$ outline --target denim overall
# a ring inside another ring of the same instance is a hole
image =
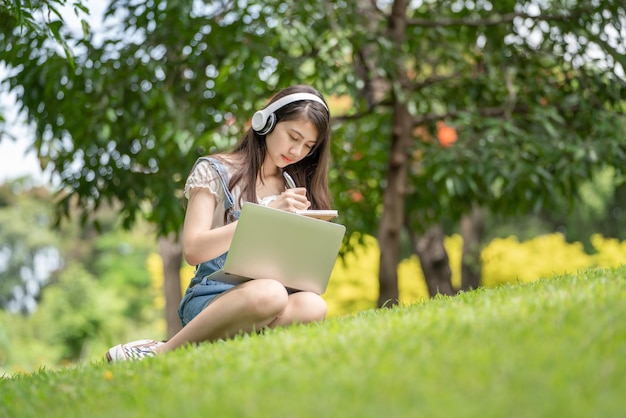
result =
[[[228,253],[227,252],[215,258],[202,263],[196,266],[195,274],[190,283],[179,305],[178,314],[183,326],[184,326],[203,310],[212,300],[222,293],[234,287],[234,285],[208,279],[207,276],[223,268],[226,257]],[[216,159],[209,157],[200,157],[196,163],[196,165],[201,161],[208,161],[218,174],[220,182],[225,194],[224,204],[225,210],[226,224],[238,220],[241,211],[234,209],[234,199],[228,188],[228,175],[226,169],[222,163]]]

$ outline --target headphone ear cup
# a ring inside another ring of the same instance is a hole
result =
[[[293,102],[304,100],[315,101],[323,105],[328,113],[328,108],[325,102],[319,97],[313,94],[307,93],[294,93],[283,97],[270,104],[264,109],[255,112],[252,118],[251,126],[254,131],[261,135],[267,135],[274,129],[276,122],[275,112],[281,108]]]
[[[265,127],[267,123],[267,121],[264,112],[260,110],[260,111],[255,112],[252,118],[251,123],[252,129],[257,132],[258,132],[262,131]]]
[[[266,135],[268,134],[272,131],[275,126],[276,121],[276,117],[274,113],[271,113],[268,117],[264,127],[261,129],[257,131],[260,135]]]

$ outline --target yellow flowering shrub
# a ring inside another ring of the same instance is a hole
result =
[[[515,282],[528,282],[543,277],[572,272],[594,265],[590,255],[585,253],[583,246],[580,242],[567,243],[562,234],[556,234],[543,235],[525,242],[519,242],[516,237],[511,237],[494,239],[482,250],[482,283],[486,286],[492,286],[500,284]]]
[[[355,236],[351,244],[355,247],[355,251],[346,255],[343,260],[339,258],[335,263],[327,290],[323,296],[328,305],[329,315],[360,311],[371,308],[376,306],[379,292],[378,273],[379,269],[380,251],[376,239],[371,236],[364,236],[364,244],[359,245]]]
[[[154,303],[157,308],[164,308],[165,304],[163,285],[164,280],[162,258],[158,253],[151,253],[146,260],[146,267],[150,274],[151,278],[151,288],[155,290],[156,297],[155,298]],[[194,267],[185,264],[180,270],[181,282],[181,295],[185,291],[190,281],[194,274]]]
[[[185,292],[191,280],[194,276],[195,272],[195,268],[196,267],[185,264],[181,269],[181,289],[183,293]]]
[[[591,256],[594,261],[594,265],[610,268],[613,267],[618,267],[626,262],[626,241],[619,242],[619,240],[611,238],[606,239],[598,234],[594,234],[591,238],[591,243],[597,252]]]
[[[163,289],[163,284],[164,280],[163,271],[162,259],[158,253],[151,253],[148,257],[146,261],[146,267],[149,273],[151,278],[151,289],[155,290],[154,294],[156,295],[154,301],[155,307],[162,309],[165,305],[165,301]]]
[[[555,233],[537,237],[521,243],[516,237],[498,238],[491,241],[482,251],[482,284],[489,287],[507,283],[526,282],[561,274],[572,273],[591,267],[617,267],[626,261],[626,241],[622,242],[614,239],[606,239],[599,235],[593,235],[591,241],[596,253],[586,254],[580,242],[568,243],[561,234]],[[355,251],[337,260],[331,275],[330,283],[323,297],[327,303],[329,317],[348,314],[376,307],[379,290],[378,276],[380,252],[376,238],[364,235],[362,245],[354,241]],[[398,271],[399,303],[404,304],[414,303],[428,298],[428,292],[419,261],[416,256],[412,256],[399,263]],[[449,257],[453,284],[456,288],[460,287],[461,275],[462,238],[459,234],[444,238],[444,243]],[[153,289],[158,290],[155,304],[159,307],[164,306],[162,287],[163,279],[162,266],[160,256],[155,253],[148,258],[147,265],[153,280]],[[194,267],[185,265],[181,270],[181,292],[185,290],[194,272]]]
[[[536,237],[531,240],[521,242],[515,237],[493,239],[482,251],[482,284],[488,287],[500,285],[505,283],[526,282],[561,274],[572,273],[591,267],[617,267],[626,261],[626,241],[622,242],[614,239],[606,239],[599,235],[593,235],[591,241],[596,253],[586,254],[581,243],[577,242],[571,243],[566,242],[562,234],[555,233]],[[365,309],[375,308],[378,294],[378,266],[380,254],[376,239],[372,237],[366,237],[365,244],[351,257],[346,257],[346,264],[339,266],[339,260],[332,273],[330,285],[324,297],[329,307],[329,317],[346,314]],[[414,303],[428,298],[428,293],[420,264],[415,255],[399,263],[398,270],[399,302],[403,304]],[[449,257],[453,284],[456,288],[460,287],[462,246],[463,242],[461,235],[454,235],[445,238],[444,243]]]

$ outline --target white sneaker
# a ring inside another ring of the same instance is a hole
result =
[[[148,357],[152,357],[156,356],[155,348],[165,344],[163,342],[152,340],[139,340],[128,343],[117,345],[109,349],[106,354],[107,362],[114,362],[130,360],[140,360]]]

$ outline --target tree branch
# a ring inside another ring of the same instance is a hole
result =
[[[372,105],[367,107],[364,111],[357,113],[349,115],[345,115],[332,117],[332,122],[343,122],[359,120],[365,117],[369,116],[373,113],[375,108],[380,106],[384,107],[386,106],[390,107],[392,105],[391,101],[387,99],[387,100],[380,101],[372,104]]]
[[[374,10],[376,14],[378,14],[383,20],[387,20],[389,17],[389,15],[382,10],[378,5],[376,0],[370,0],[371,4],[372,10]]]
[[[523,114],[528,113],[529,109],[527,105],[517,105],[514,109],[510,109],[508,106],[480,108],[477,113],[482,116],[487,117],[494,117],[503,116],[508,113],[511,114]],[[446,113],[432,113],[413,118],[413,126],[419,126],[430,122],[456,117],[462,113],[466,112],[466,110],[460,110],[458,111],[450,111]]]
[[[438,83],[453,80],[462,76],[462,73],[460,71],[447,75],[434,75],[423,80],[418,83],[415,83],[410,86],[410,91],[416,91]]]
[[[467,110],[460,110],[456,111],[451,111],[444,113],[429,113],[418,117],[414,117],[412,121],[413,126],[418,126],[435,121],[456,117],[463,113],[467,112]],[[482,116],[489,117],[493,117],[502,116],[508,112],[518,114],[528,113],[528,106],[518,104],[512,112],[507,106],[497,107],[489,107],[481,108],[477,113]],[[376,104],[361,112],[355,114],[332,117],[332,122],[339,122],[359,120],[370,115],[375,107],[380,106],[390,106],[392,103],[388,101],[384,101]]]
[[[407,24],[411,26],[432,27],[459,26],[468,26],[472,27],[485,26],[493,26],[511,22],[517,18],[528,18],[543,21],[565,22],[578,17],[584,13],[594,11],[591,9],[579,9],[567,15],[535,15],[524,12],[518,12],[508,13],[496,16],[479,19],[472,18],[464,19],[456,19],[452,18],[435,20],[415,18],[407,20]]]

